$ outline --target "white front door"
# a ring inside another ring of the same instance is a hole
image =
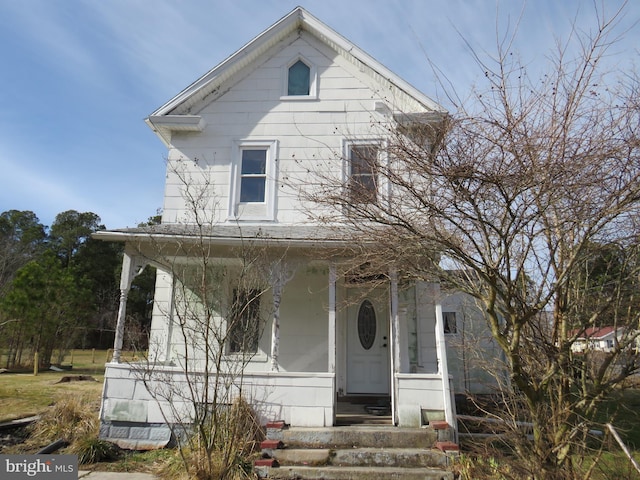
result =
[[[390,358],[388,293],[385,289],[381,289],[369,292],[366,296],[362,296],[353,288],[349,293],[350,302],[347,311],[348,326],[347,331],[347,394],[373,394],[388,395],[390,391]]]

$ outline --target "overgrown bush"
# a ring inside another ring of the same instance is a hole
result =
[[[252,407],[244,399],[239,398],[230,406],[219,405],[215,415],[210,415],[207,423],[197,426],[192,426],[193,430],[190,436],[181,442],[177,451],[178,455],[165,461],[157,474],[162,478],[169,478],[175,480],[242,480],[252,478],[253,457],[262,438],[263,433]]]
[[[68,395],[59,399],[52,407],[42,414],[40,419],[30,428],[30,441],[34,443],[47,444],[62,438],[70,443],[80,439],[92,436],[97,437],[99,423],[96,409],[95,400],[84,396]]]
[[[120,455],[120,449],[112,443],[99,439],[95,436],[86,436],[73,443],[69,449],[69,453],[74,454],[78,456],[78,463],[81,465],[113,461],[118,459]]]

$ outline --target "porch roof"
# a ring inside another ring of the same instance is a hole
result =
[[[92,235],[97,239],[108,241],[145,243],[150,242],[163,243],[184,242],[193,243],[204,240],[208,243],[227,246],[240,245],[247,242],[254,242],[266,245],[314,248],[345,248],[353,244],[353,236],[356,232],[352,229],[343,225],[339,227],[308,225],[222,224],[200,226],[192,224],[161,224],[149,226],[98,231]]]

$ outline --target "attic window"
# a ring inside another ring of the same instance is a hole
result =
[[[288,68],[288,86],[287,95],[292,96],[309,95],[310,90],[311,70],[309,66],[305,64],[301,59]]]
[[[286,100],[305,100],[317,98],[317,77],[316,68],[313,63],[300,56],[296,56],[289,62],[283,66],[283,81],[282,98]]]

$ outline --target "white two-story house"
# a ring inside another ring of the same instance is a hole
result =
[[[229,366],[241,364],[242,393],[252,405],[262,422],[281,420],[293,426],[334,426],[344,399],[376,398],[389,405],[390,425],[420,427],[434,419],[455,423],[446,352],[441,293],[437,282],[402,283],[395,271],[383,271],[373,286],[344,274],[349,243],[348,231],[340,228],[340,213],[310,202],[304,191],[317,185],[319,171],[341,179],[346,194],[382,201],[394,197],[376,177],[375,163],[389,161],[384,151],[385,134],[404,122],[439,122],[446,113],[444,109],[303,9],[297,7],[151,114],[146,122],[168,149],[166,185],[161,226],[99,232],[96,237],[125,244],[120,307],[113,360],[107,363],[101,413],[101,436],[124,445],[145,448],[166,442],[174,404],[184,400],[184,412],[194,407],[185,399],[153,396],[149,391],[151,369],[166,383],[191,375],[201,378],[240,373]],[[124,362],[121,355],[127,296],[134,275],[148,263],[158,268],[148,363]],[[202,349],[206,333],[190,327],[187,303],[228,334],[227,340]],[[243,284],[249,247],[259,254],[262,284]],[[199,292],[203,262],[208,265],[214,300]],[[336,222],[318,222],[319,211]],[[163,401],[173,403],[171,410],[163,408]]]

